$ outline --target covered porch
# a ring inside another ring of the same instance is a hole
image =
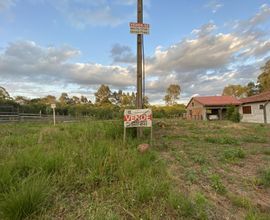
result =
[[[206,120],[224,120],[226,117],[228,106],[207,106],[206,108],[205,106],[206,112],[205,110],[206,114],[205,116]]]

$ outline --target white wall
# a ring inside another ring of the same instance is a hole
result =
[[[266,102],[261,102],[259,103],[251,103],[242,105],[239,110],[242,117],[242,122],[260,123],[264,123],[264,113],[263,109],[260,109],[260,105],[264,105],[265,103]],[[243,111],[242,106],[251,106],[251,114],[243,114]],[[267,121],[270,125],[270,102],[267,106],[266,113],[267,111]]]

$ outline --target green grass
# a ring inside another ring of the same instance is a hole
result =
[[[236,161],[236,160],[245,158],[245,153],[243,149],[241,148],[229,148],[224,150],[222,155],[222,159],[226,161]]]
[[[268,167],[268,169],[260,171],[259,181],[259,185],[262,185],[266,187],[270,187],[270,170]]]
[[[211,183],[212,188],[217,192],[221,194],[225,194],[227,191],[223,183],[221,177],[217,174],[215,174],[210,177]]]
[[[5,219],[12,219],[14,220],[28,218],[32,215],[35,215],[50,205],[50,201],[49,198],[51,194],[52,189],[50,186],[49,179],[40,175],[35,176],[31,176],[16,184],[7,192],[1,194],[0,208],[2,217]]]
[[[266,208],[252,209],[259,206],[257,201],[252,199],[256,193],[262,193],[257,188],[268,190],[269,184],[269,171],[270,161],[262,159],[268,156],[269,132],[269,127],[265,126],[246,124],[235,124],[228,122],[201,122],[166,120],[166,128],[154,127],[154,145],[146,154],[140,154],[136,149],[139,143],[150,141],[148,137],[143,140],[134,139],[134,130],[128,129],[127,143],[123,144],[123,131],[122,122],[96,121],[68,124],[59,124],[55,127],[45,124],[32,123],[6,125],[2,124],[0,130],[0,219],[136,219],[219,219],[227,217],[223,205],[227,205],[226,210],[234,210],[236,214],[239,208],[250,219],[267,216]],[[258,170],[264,170],[255,175],[251,168]],[[254,179],[258,180],[259,187],[254,185]],[[245,196],[236,196],[240,190]],[[260,194],[257,198],[261,198],[265,194]],[[226,200],[228,204],[221,204]]]
[[[232,137],[227,136],[224,136],[220,137],[206,137],[205,140],[206,142],[215,144],[230,145],[234,145],[239,144],[239,141],[236,139]]]

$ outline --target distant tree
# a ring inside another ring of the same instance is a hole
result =
[[[258,81],[259,91],[262,92],[270,90],[270,60],[268,60],[265,65],[261,68],[262,73],[258,76]]]
[[[81,96],[80,101],[80,102],[84,104],[88,103],[88,101],[87,97],[83,96]]]
[[[15,102],[21,105],[24,105],[29,103],[31,101],[29,99],[23,96],[16,96],[15,98]]]
[[[112,103],[116,105],[121,105],[122,100],[123,96],[124,95],[122,90],[118,90],[116,93],[116,91],[112,93],[110,100],[111,102]]]
[[[143,97],[143,102],[144,108],[148,107],[149,105],[149,98],[146,96]]]
[[[48,95],[42,99],[42,102],[45,104],[52,104],[56,103],[56,97],[51,95]]]
[[[95,93],[96,103],[96,104],[100,105],[107,104],[111,104],[111,103],[110,99],[112,94],[110,89],[109,86],[104,85],[102,84],[99,88],[97,92]]]
[[[9,94],[6,90],[5,88],[0,86],[0,99],[6,100],[10,100],[11,98]]]
[[[258,86],[253,82],[249,82],[246,87],[246,93],[248,97],[258,94],[259,90]]]
[[[60,103],[63,104],[68,104],[70,100],[67,93],[62,93],[59,99]]]
[[[179,85],[175,84],[172,84],[167,88],[165,97],[164,98],[166,105],[171,106],[177,104],[176,100],[178,100],[180,95],[181,89]]]
[[[227,96],[233,96],[237,98],[243,98],[247,96],[247,91],[246,87],[239,85],[229,85],[225,87],[223,91],[222,95]]]
[[[76,96],[73,96],[71,99],[71,103],[74,104],[80,104],[81,102],[80,98]]]

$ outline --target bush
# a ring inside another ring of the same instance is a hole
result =
[[[226,119],[236,123],[240,122],[241,118],[241,116],[239,112],[239,108],[234,106],[230,106],[227,110],[226,117]]]

